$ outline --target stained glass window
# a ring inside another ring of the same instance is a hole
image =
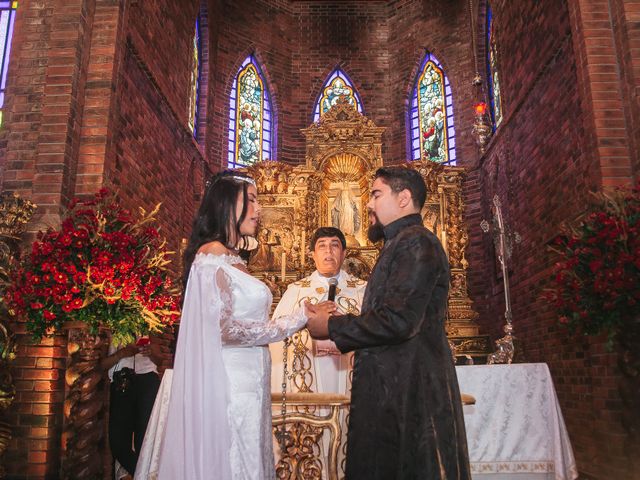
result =
[[[358,112],[362,113],[362,104],[359,96],[348,76],[341,69],[336,68],[328,77],[323,86],[315,106],[314,117],[314,122],[318,121],[322,116],[325,113],[337,102],[340,97],[345,97],[350,104],[356,106]]]
[[[417,76],[411,100],[410,117],[411,159],[416,160],[422,158],[439,163],[454,164],[456,159],[454,122],[451,85],[439,61],[428,52],[422,63]]]
[[[194,138],[197,138],[198,109],[198,105],[202,60],[201,45],[200,22],[199,17],[196,20],[195,35],[194,33],[192,56],[191,83],[191,88],[189,100],[189,128],[192,130]]]
[[[4,105],[5,95],[10,54],[11,43],[13,32],[15,17],[15,12],[18,5],[18,1],[0,1],[0,46],[2,53],[1,78],[0,85],[0,126],[2,123],[2,109]]]
[[[262,72],[257,62],[253,56],[248,56],[242,64],[233,82],[230,101],[228,167],[233,168],[251,165],[257,162],[270,159],[274,136],[272,129],[272,114],[270,98]]]
[[[491,8],[487,3],[487,26],[486,30],[487,38],[487,72],[490,109],[494,131],[501,123],[503,116],[501,101],[500,85],[497,61],[497,51],[495,39],[493,32],[493,16]]]

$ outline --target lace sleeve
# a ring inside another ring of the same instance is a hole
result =
[[[264,311],[264,319],[237,319],[233,317],[231,285],[230,279],[223,269],[219,269],[216,275],[216,284],[219,290],[221,303],[220,324],[222,343],[228,346],[258,346],[280,341],[298,331],[306,324],[307,318],[303,308],[299,308],[290,315],[286,315],[270,320],[268,318],[268,312]]]

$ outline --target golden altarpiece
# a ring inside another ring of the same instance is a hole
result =
[[[320,121],[301,131],[306,139],[306,165],[296,166],[274,161],[262,162],[247,168],[256,180],[262,206],[262,222],[257,234],[258,246],[252,253],[249,268],[255,276],[264,280],[273,291],[275,305],[288,284],[311,274],[315,268],[308,252],[308,241],[315,229],[321,226],[336,226],[344,232],[347,239],[347,254],[343,269],[366,280],[378,256],[379,246],[370,243],[367,238],[369,190],[375,170],[384,165],[381,153],[383,128],[377,126],[346,103],[341,103],[325,113]],[[330,479],[341,478],[344,465],[338,465],[339,449],[344,453],[344,445],[339,445],[340,433],[339,408],[348,408],[349,397],[315,393],[313,377],[311,373],[310,338],[304,329],[291,339],[292,361],[288,373],[297,392],[286,394],[287,414],[274,415],[274,430],[277,438],[284,424],[287,430],[282,447],[277,478],[320,478],[319,442],[326,432],[332,439],[328,451],[328,474]],[[447,332],[457,357],[485,357],[490,348],[488,337],[479,335],[474,320],[477,316],[467,292],[467,262],[465,258],[468,237],[463,221],[462,183],[464,168],[444,166],[427,161],[417,161],[402,164],[418,170],[426,181],[428,196],[422,212],[424,225],[439,237],[448,255],[451,271]],[[273,393],[272,400],[277,409],[282,402],[282,394]],[[329,414],[323,417],[315,413],[319,407],[326,407]]]

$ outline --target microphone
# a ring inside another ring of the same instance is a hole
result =
[[[336,290],[338,282],[336,278],[330,278],[328,282],[329,283],[328,300],[329,301],[334,301],[335,299],[336,294]]]

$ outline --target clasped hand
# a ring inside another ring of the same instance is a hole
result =
[[[319,340],[329,339],[328,322],[331,315],[336,312],[337,308],[336,304],[332,301],[325,301],[314,305],[308,302],[305,302],[305,309],[308,319],[306,327],[312,337]]]

